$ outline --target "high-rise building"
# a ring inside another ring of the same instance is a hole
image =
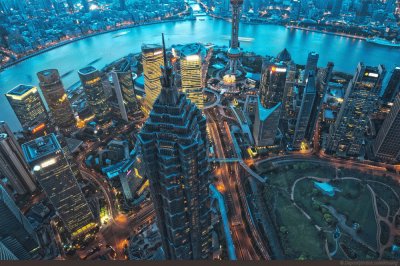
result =
[[[196,43],[192,44],[186,45],[179,50],[180,66],[181,82],[182,90],[191,101],[201,110],[204,106],[203,89],[205,85],[204,83],[206,72],[203,71],[203,62],[207,53],[205,48],[203,45]]]
[[[101,78],[101,73],[95,68],[91,66],[79,70],[78,73],[80,79],[86,96],[86,100],[90,109],[95,116],[95,119],[101,124],[108,122],[110,118],[110,109],[107,103],[107,100],[103,86]]]
[[[283,63],[264,62],[263,65],[261,81],[260,88],[260,99],[263,106],[269,109],[275,106],[279,103],[283,101],[284,95],[284,90],[286,81],[287,71],[287,66]]]
[[[227,70],[228,68],[227,74],[232,75],[240,75],[241,64],[240,60],[242,56],[242,52],[240,48],[239,39],[239,32],[240,14],[241,8],[243,4],[243,0],[231,0],[232,14],[232,28],[230,44],[227,54],[229,58],[229,63],[228,61]]]
[[[327,148],[327,152],[334,152],[351,156],[356,156],[361,155],[364,140],[365,129],[367,125],[369,115],[377,108],[378,101],[382,83],[385,74],[385,70],[384,66],[380,65],[378,67],[366,66],[362,63],[359,63],[355,74],[353,78],[350,82],[347,89],[342,106],[337,117],[336,122],[331,128],[330,135],[328,139]]]
[[[18,260],[18,258],[3,244],[0,240],[0,261],[11,260]]]
[[[66,0],[66,1],[68,8],[69,11],[72,12],[74,11],[74,4],[73,0]]]
[[[14,111],[24,130],[30,130],[40,124],[46,123],[48,118],[46,110],[43,102],[40,96],[38,89],[34,86],[22,85],[18,85],[7,93],[5,95]]]
[[[152,108],[154,102],[157,98],[161,91],[161,87],[160,76],[162,75],[160,67],[163,65],[163,57],[162,46],[155,44],[147,44],[142,46],[142,59],[144,80],[145,92],[146,96],[145,101],[145,105],[143,110],[146,116],[148,115]]]
[[[132,74],[129,65],[127,61],[126,64],[121,65],[120,68],[114,70],[111,74],[113,80],[114,86],[114,91],[117,99],[120,112],[122,119],[128,122],[137,119],[140,114],[140,109],[136,95],[134,90],[134,86]]]
[[[373,145],[373,150],[375,157],[381,160],[386,162],[393,163],[400,162],[400,93],[398,93],[397,97],[396,97],[392,107],[381,128],[378,133],[375,141]]]
[[[293,0],[291,4],[290,14],[290,18],[294,20],[299,20],[300,16],[301,10],[302,9],[300,0]]]
[[[278,63],[268,62],[263,62],[262,75],[260,87],[260,100],[261,106],[257,110],[255,123],[253,128],[254,132],[259,132],[262,124],[262,129],[265,134],[257,133],[259,137],[263,134],[264,144],[272,145],[275,139],[276,134],[277,134],[283,106],[284,94],[287,72],[287,68],[285,64],[280,62]],[[259,117],[260,123],[257,122]],[[268,122],[265,121],[268,117]],[[264,121],[264,123],[260,122]]]
[[[281,101],[274,106],[268,109],[263,106],[260,101],[260,99],[258,96],[258,104],[256,105],[254,125],[253,126],[253,134],[255,143],[257,147],[271,146],[274,144],[275,140],[278,130],[280,115],[281,105]]]
[[[315,102],[317,93],[316,86],[316,82],[315,75],[312,70],[308,75],[308,80],[305,88],[304,89],[302,101],[299,113],[298,113],[293,141],[293,147],[297,149],[301,148],[302,142],[305,141],[310,141],[314,127],[313,121],[311,115],[312,117],[312,112]]]
[[[229,14],[230,8],[230,0],[221,0],[221,5],[220,3],[221,7],[220,6],[221,10],[221,12],[224,16],[225,15]]]
[[[400,92],[400,67],[395,67],[392,73],[389,81],[386,87],[383,95],[382,98],[385,102],[390,102],[394,101],[395,96]]]
[[[39,84],[42,91],[47,104],[50,110],[51,119],[53,124],[57,127],[60,132],[67,135],[76,129],[76,122],[73,111],[70,104],[68,97],[64,89],[58,70],[54,69],[49,69],[37,73],[38,78],[40,82]]]
[[[21,212],[18,207],[2,185],[0,185],[0,211],[1,215],[0,224],[0,242],[20,260],[27,260],[40,258],[39,254],[40,246],[39,247],[37,236],[28,220]]]
[[[119,6],[120,10],[126,10],[126,0],[119,0]]]
[[[139,145],[142,156],[145,174],[150,181],[151,196],[155,207],[158,225],[162,238],[163,249],[167,259],[208,259],[211,251],[211,220],[209,204],[209,166],[207,158],[207,145],[206,120],[201,111],[182,94],[176,88],[174,75],[170,66],[167,62],[164,51],[165,62],[163,67],[162,90],[154,105],[149,117],[138,136]]]
[[[332,15],[338,17],[336,16],[340,16],[343,4],[343,0],[334,0],[334,2],[332,8]]]
[[[32,193],[37,189],[34,179],[31,174],[28,166],[25,160],[20,146],[13,134],[10,130],[8,126],[5,122],[0,122],[0,175],[6,178],[13,189],[19,194]]]
[[[90,9],[89,6],[88,0],[81,0],[81,4],[83,8],[81,9],[85,12],[89,12]]]
[[[73,239],[77,238],[97,226],[94,220],[94,217],[74,175],[56,136],[53,133],[36,139],[22,145],[22,148],[27,161],[33,170],[33,172],[44,191]]]
[[[317,66],[318,67],[319,54],[315,52],[310,52],[308,55],[307,61],[304,72],[303,80],[303,84],[306,84],[308,76],[311,70],[312,71],[316,74],[318,70]]]
[[[387,0],[386,3],[385,11],[390,14],[393,14],[395,12],[397,3],[399,1],[393,0]]]

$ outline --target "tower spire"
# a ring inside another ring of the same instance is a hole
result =
[[[162,71],[161,83],[162,87],[161,92],[159,98],[161,104],[166,105],[170,105],[174,106],[177,104],[178,98],[178,91],[175,85],[175,78],[168,60],[167,57],[165,42],[164,33],[162,33],[163,56],[164,58],[164,65],[165,66],[161,67]]]
[[[162,33],[162,40],[163,52],[164,66],[166,69],[169,65],[168,64],[166,53],[166,51],[165,40],[164,33]]]

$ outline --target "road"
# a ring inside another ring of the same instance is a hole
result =
[[[231,226],[231,231],[234,239],[234,243],[236,248],[237,256],[240,260],[258,260],[259,257],[253,246],[252,242],[246,231],[245,225],[245,221],[242,216],[242,210],[238,193],[237,194],[235,186],[236,180],[233,174],[233,169],[226,164],[221,164],[219,173],[226,190],[223,194],[224,194],[228,206]],[[214,143],[215,152],[218,158],[225,159],[225,154],[216,123],[213,117],[212,111],[205,111],[208,118],[208,127]]]

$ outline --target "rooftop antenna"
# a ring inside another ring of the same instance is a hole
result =
[[[164,68],[167,69],[168,67],[168,63],[167,59],[166,50],[165,42],[164,33],[162,33],[162,42],[163,50],[164,64]]]

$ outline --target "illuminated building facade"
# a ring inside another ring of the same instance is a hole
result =
[[[373,150],[375,157],[381,160],[386,162],[393,163],[400,162],[400,93],[398,93],[397,97],[396,97],[392,107],[379,132],[373,145]]]
[[[204,76],[208,73],[204,69],[204,62],[207,52],[204,46],[195,42],[194,44],[185,45],[179,49],[180,67],[181,82],[182,90],[191,101],[196,104],[199,109],[203,109],[204,105],[203,89],[205,85],[205,78]]]
[[[316,80],[314,71],[309,71],[308,78],[306,86],[304,89],[302,101],[299,113],[298,113],[293,141],[293,147],[297,149],[301,148],[302,141],[309,141],[312,136],[312,131],[313,133],[314,126],[312,118],[312,113],[316,98],[317,94],[316,85]]]
[[[156,211],[158,227],[162,237],[163,250],[167,259],[208,259],[211,254],[211,216],[209,204],[209,177],[210,171],[207,156],[207,146],[206,119],[198,108],[186,98],[185,94],[179,92],[175,85],[175,79],[171,68],[165,60],[162,79],[162,89],[159,97],[155,102],[149,117],[138,136],[139,145],[144,172],[150,181],[150,189],[153,203]]]
[[[0,243],[13,253],[12,254],[20,260],[38,259],[40,257],[39,253],[40,249],[38,242],[37,236],[28,220],[21,212],[18,207],[2,185],[0,185],[0,211],[1,215],[0,224]]]
[[[46,123],[48,118],[46,110],[43,102],[38,91],[37,87],[33,86],[25,85],[18,85],[7,93],[5,95],[14,111],[24,130],[30,130],[38,125],[42,123]]]
[[[31,193],[35,191],[37,187],[35,183],[34,179],[31,174],[28,166],[24,159],[22,151],[16,139],[6,123],[4,122],[0,122],[0,176],[6,177],[10,184],[16,193],[20,194]]]
[[[54,69],[49,69],[37,73],[38,78],[40,82],[39,84],[42,91],[47,104],[49,108],[53,124],[64,134],[69,135],[72,131],[76,129],[75,125],[76,121],[67,95],[64,89],[58,70]]]
[[[143,110],[146,116],[148,115],[152,108],[153,104],[157,98],[160,93],[161,89],[161,85],[160,78],[162,74],[161,71],[160,66],[162,66],[164,61],[162,49],[162,46],[155,44],[147,44],[142,46],[142,59],[144,80],[145,92],[146,96],[145,101],[145,105]]]
[[[106,97],[101,79],[101,75],[99,71],[95,68],[91,66],[78,70],[79,76],[83,87],[85,92],[87,102],[90,109],[95,116],[96,121],[97,121],[101,124],[103,124],[110,120],[110,109],[107,103],[107,99]]]
[[[377,107],[382,81],[385,74],[385,70],[384,66],[380,65],[376,67],[366,66],[362,63],[359,63],[355,75],[349,84],[340,110],[335,123],[331,128],[330,135],[328,139],[327,148],[327,152],[335,152],[341,155],[356,156],[360,155],[364,141],[364,137],[365,129],[367,125],[369,116]]]
[[[23,152],[28,163],[31,167],[35,176],[51,202],[73,239],[78,237],[97,226],[95,222],[94,217],[84,196],[80,188],[57,138],[53,133],[36,139],[22,145]]]

